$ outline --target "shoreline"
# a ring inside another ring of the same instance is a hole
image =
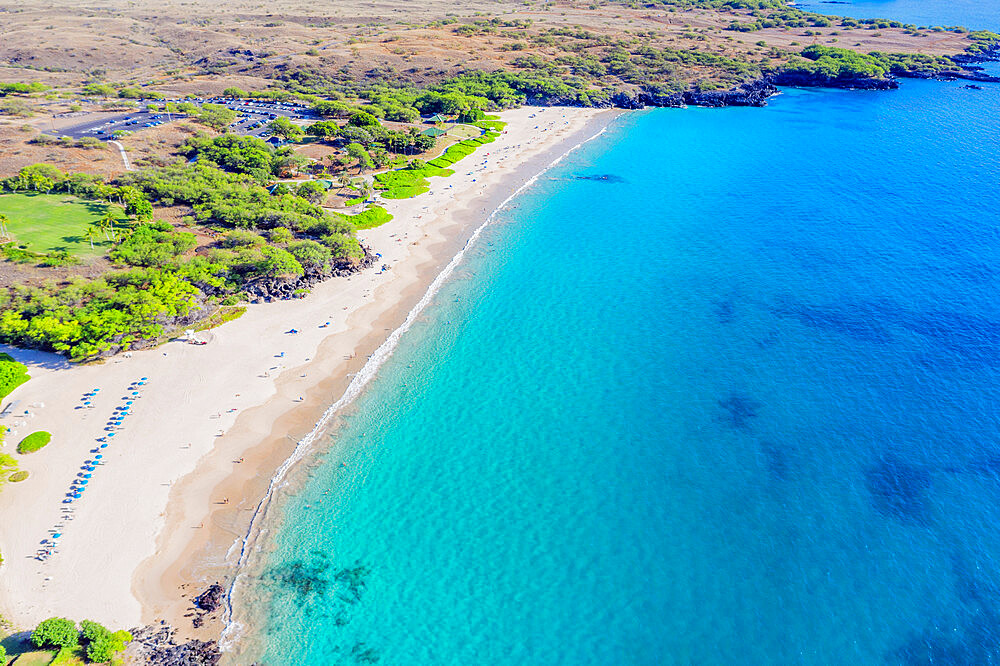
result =
[[[464,247],[473,230],[509,197],[508,193],[544,170],[554,159],[607,125],[618,114],[605,110],[526,107],[502,113],[508,132],[456,165],[456,175],[432,181],[431,192],[412,199],[386,202],[394,221],[359,234],[391,268],[384,273],[370,269],[349,278],[335,278],[317,285],[308,298],[251,306],[242,318],[201,335],[210,341],[202,348],[175,342],[92,366],[74,366],[53,354],[5,348],[28,366],[32,379],[8,398],[31,406],[30,428],[52,431],[52,445],[21,460],[32,477],[0,492],[0,508],[20,517],[16,524],[0,525],[0,543],[5,559],[0,584],[3,614],[22,630],[53,614],[95,619],[119,629],[164,620],[182,632],[180,636],[217,639],[219,624],[208,622],[197,631],[184,616],[191,602],[180,595],[203,591],[196,587],[231,566],[232,547],[271,477],[336,399],[352,384],[350,378],[405,320],[444,266]],[[149,376],[129,424],[109,448],[71,522],[62,520],[60,497],[101,434],[102,418],[113,409],[129,381]],[[58,551],[45,563],[32,559],[39,541],[49,536],[55,524],[64,531]],[[80,408],[80,395],[101,387],[89,410]],[[295,337],[285,333],[290,326],[301,330]]]

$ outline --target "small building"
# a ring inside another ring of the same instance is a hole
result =
[[[422,135],[429,136],[433,138],[436,138],[447,134],[447,130],[440,128],[436,127],[432,127],[424,130],[419,133]]]
[[[447,118],[440,114],[435,114],[426,120],[426,122],[434,124],[440,123],[447,122]]]

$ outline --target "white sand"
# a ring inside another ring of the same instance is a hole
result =
[[[28,366],[32,378],[3,402],[15,401],[32,416],[0,420],[15,429],[2,451],[12,454],[19,438],[37,429],[52,432],[51,445],[20,460],[30,479],[0,490],[0,551],[5,559],[0,571],[0,613],[20,628],[29,628],[42,619],[56,615],[100,621],[112,627],[133,627],[150,618],[132,589],[146,586],[132,577],[145,561],[176,559],[212,509],[211,491],[239,467],[233,459],[265,439],[276,416],[294,409],[300,398],[325,378],[321,370],[310,365],[321,345],[327,357],[349,357],[382,317],[399,305],[402,295],[420,288],[419,267],[431,258],[427,246],[444,240],[441,229],[455,229],[459,216],[475,215],[480,223],[488,212],[476,205],[519,186],[512,174],[545,151],[569,149],[561,144],[603,114],[597,110],[525,108],[502,113],[509,126],[501,138],[458,163],[454,177],[432,180],[432,192],[413,199],[386,203],[395,220],[359,236],[384,257],[362,274],[319,284],[306,299],[251,306],[242,318],[199,336],[210,341],[202,347],[178,342],[92,366],[72,366],[56,355],[5,349]],[[64,506],[65,493],[94,447],[115,407],[122,404],[129,383],[149,377],[122,430],[113,438],[82,499]],[[173,534],[162,534],[171,490],[175,485],[185,490],[170,508],[180,527]],[[61,532],[57,551],[43,563],[34,558],[42,540],[50,538],[52,529]],[[82,395],[100,387],[90,409],[79,409]],[[73,519],[66,522],[63,507],[73,506]],[[253,504],[257,498],[232,498],[231,502]],[[383,262],[392,268],[379,275]]]

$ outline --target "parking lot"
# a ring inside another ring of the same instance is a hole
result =
[[[270,136],[266,124],[280,116],[284,116],[295,122],[312,121],[317,118],[308,108],[287,103],[223,99],[179,99],[165,101],[178,103],[185,102],[200,106],[207,103],[224,105],[241,115],[228,127],[230,132],[241,135],[254,136],[266,139]],[[59,130],[59,136],[67,136],[77,139],[88,136],[104,140],[112,140],[114,132],[123,131],[134,132],[185,117],[185,114],[169,114],[165,112],[136,111],[131,113],[123,113],[110,116],[105,115]],[[144,106],[147,102],[140,100],[140,105]],[[154,103],[162,106],[163,100]]]

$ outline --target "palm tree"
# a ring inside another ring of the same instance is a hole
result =
[[[90,242],[90,248],[93,249],[93,241],[98,231],[97,227],[93,223],[87,227],[84,237]]]
[[[8,234],[7,225],[10,220],[6,215],[0,214],[0,233],[4,238],[8,238]]]
[[[350,185],[351,181],[350,177],[346,174],[342,173],[338,175],[338,183],[340,184],[340,188],[337,193],[342,193],[344,189],[345,189]]]
[[[373,193],[373,189],[372,184],[367,181],[362,181],[359,188],[361,196],[364,201],[367,201]]]
[[[98,226],[104,233],[106,238],[110,240],[114,240],[114,224],[116,220],[116,217],[109,209],[102,218],[98,222]]]

